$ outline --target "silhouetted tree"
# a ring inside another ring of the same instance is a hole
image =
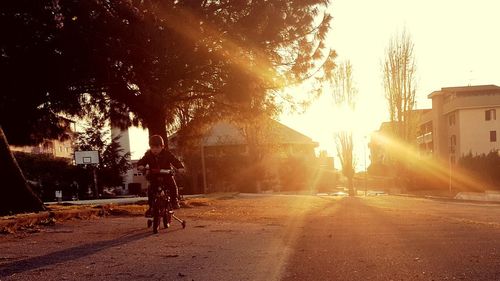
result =
[[[57,114],[63,108],[69,112],[78,112],[78,96],[66,93],[63,86],[71,72],[71,68],[63,66],[69,66],[71,62],[66,60],[57,45],[55,39],[58,31],[59,13],[54,13],[57,6],[54,1],[0,1],[0,33],[2,37],[0,41],[0,83],[2,87],[0,99],[0,132],[2,139],[0,146],[2,153],[0,162],[8,167],[0,168],[0,178],[8,180],[0,187],[0,196],[2,201],[0,213],[36,211],[43,210],[44,206],[27,185],[20,169],[11,154],[6,137],[14,144],[21,144],[40,143],[45,137],[54,138],[62,136],[66,131],[65,123],[59,121]]]
[[[251,101],[250,97],[269,98],[270,94],[279,97],[281,88],[309,79],[328,78],[334,64],[335,53],[327,48],[324,42],[332,17],[325,12],[328,1],[323,0],[303,1],[223,1],[89,0],[50,0],[34,1],[22,0],[18,1],[0,1],[0,30],[3,37],[0,43],[0,64],[2,91],[0,102],[0,124],[12,143],[36,143],[47,137],[61,136],[65,130],[56,120],[60,113],[79,116],[85,113],[81,106],[89,101],[82,98],[82,93],[88,93],[92,102],[97,104],[120,127],[140,124],[149,129],[150,134],[161,134],[166,138],[166,126],[178,117],[179,109],[187,106],[194,110],[187,116],[191,122],[200,110],[203,116],[224,111],[229,103]]]
[[[31,211],[43,211],[45,208],[41,200],[39,199],[28,185],[10,149],[2,129],[0,125],[0,160],[0,173],[2,180],[1,184],[0,209],[0,215],[5,215]],[[14,198],[22,200],[23,201],[13,200]]]
[[[333,79],[333,87],[332,91],[335,104],[338,106],[343,107],[350,111],[353,111],[356,103],[357,89],[354,84],[352,73],[352,66],[349,60],[339,64],[339,66],[334,70]],[[354,150],[353,133],[351,129],[335,133],[335,142],[338,155],[341,165],[343,175],[347,178],[348,182],[349,195],[354,197],[355,193],[353,183],[353,179],[355,172],[356,162],[354,156]]]
[[[113,83],[117,77],[104,66],[110,63],[105,57],[99,55],[97,51],[109,39],[95,34],[99,40],[86,36],[85,38],[79,37],[82,33],[72,33],[71,26],[77,26],[82,29],[91,30],[95,26],[90,21],[80,25],[77,20],[81,14],[94,19],[106,9],[103,1],[82,1],[81,5],[77,7],[79,1],[21,1],[0,1],[0,33],[2,37],[0,44],[0,80],[2,86],[2,94],[0,98],[0,124],[10,142],[15,145],[36,144],[47,138],[51,139],[68,137],[68,122],[60,122],[61,114],[72,116],[81,116],[86,113],[82,107],[88,100],[82,100],[82,93],[97,94],[93,101],[108,105],[97,95],[113,85],[116,89],[125,82]],[[44,208],[42,204],[34,208],[26,205],[25,202],[40,201],[29,197],[33,194],[22,180],[2,186],[1,196],[16,204],[15,212],[39,210]],[[1,161],[10,162],[11,167],[16,167],[15,159],[4,156]],[[1,178],[13,178],[3,168],[0,172]],[[21,170],[16,170],[16,178],[23,178]],[[12,199],[7,194],[25,194]],[[118,112],[120,107],[110,107]],[[1,148],[9,151],[9,146]],[[8,145],[5,141],[1,145]]]
[[[111,131],[106,125],[106,119],[101,118],[105,115],[95,116],[86,124],[84,132],[78,133],[76,141],[76,150],[94,150],[99,152],[99,163],[97,166],[98,186],[97,191],[101,194],[104,186],[112,187],[121,186],[124,182],[123,175],[132,167],[129,160],[130,156],[130,153],[123,153],[124,151],[121,147],[118,140],[120,136],[111,137]]]
[[[110,52],[113,61],[120,66],[137,91],[132,95],[110,95],[115,99],[130,106],[130,110],[135,113],[142,125],[148,128],[151,134],[166,135],[166,126],[172,123],[181,108],[195,104],[192,114],[199,113],[201,104],[204,113],[211,114],[233,109],[230,103],[250,102],[259,98],[266,99],[271,95],[278,95],[281,88],[311,78],[327,77],[333,66],[334,53],[328,51],[324,42],[331,18],[324,10],[327,1],[294,2],[286,1],[177,1],[173,2],[145,1],[135,3],[132,11],[113,9],[114,16],[123,18],[125,24],[117,25],[114,33],[123,34],[120,41],[114,42]]]

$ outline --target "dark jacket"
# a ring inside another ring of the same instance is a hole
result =
[[[169,151],[164,148],[158,155],[154,155],[149,149],[142,158],[137,162],[137,166],[144,166],[149,165],[149,170],[158,169],[171,169],[171,167],[178,169],[184,168],[183,164]],[[147,179],[151,181],[153,179],[149,178]],[[169,175],[167,178],[172,179]]]

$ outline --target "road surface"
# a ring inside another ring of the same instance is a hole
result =
[[[146,226],[145,218],[138,216],[128,216],[68,221],[51,226],[0,236],[0,280],[186,280],[438,280],[500,280],[500,205],[446,202],[424,199],[386,196],[351,198],[344,198],[309,196],[229,196],[210,199],[193,199],[188,202],[191,208],[183,208],[176,213],[189,222],[185,230],[177,223],[155,235]]]

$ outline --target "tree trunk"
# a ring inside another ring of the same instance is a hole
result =
[[[353,184],[353,177],[348,177],[348,190],[349,196],[354,196],[356,195],[355,192]]]
[[[166,127],[166,123],[165,118],[163,113],[158,113],[150,116],[154,116],[150,119],[152,120],[147,120],[149,136],[150,137],[153,135],[159,135],[164,139],[165,147],[166,148],[168,148],[168,138]]]
[[[5,135],[0,125],[0,207],[0,215],[6,215],[27,212],[36,212],[46,210],[45,206],[28,185],[20,168],[11,151]]]

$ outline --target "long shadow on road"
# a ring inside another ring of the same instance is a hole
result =
[[[432,280],[456,279],[477,280],[499,280],[498,255],[493,253],[499,244],[495,238],[498,232],[494,229],[477,225],[465,225],[432,216],[416,214],[410,210],[392,209],[382,209],[371,204],[369,200],[358,198],[345,198],[331,204],[326,204],[323,210],[308,213],[308,220],[303,220],[302,232],[295,235],[296,240],[290,242],[295,250],[288,260],[286,272],[282,280]],[[470,240],[473,235],[478,240]],[[335,204],[337,208],[330,208]]]
[[[0,278],[27,271],[40,268],[47,266],[78,259],[84,257],[88,256],[107,249],[125,244],[145,238],[153,234],[149,231],[140,231],[142,232],[124,236],[114,239],[90,243],[54,252],[41,256],[34,257],[9,263],[0,266]]]

